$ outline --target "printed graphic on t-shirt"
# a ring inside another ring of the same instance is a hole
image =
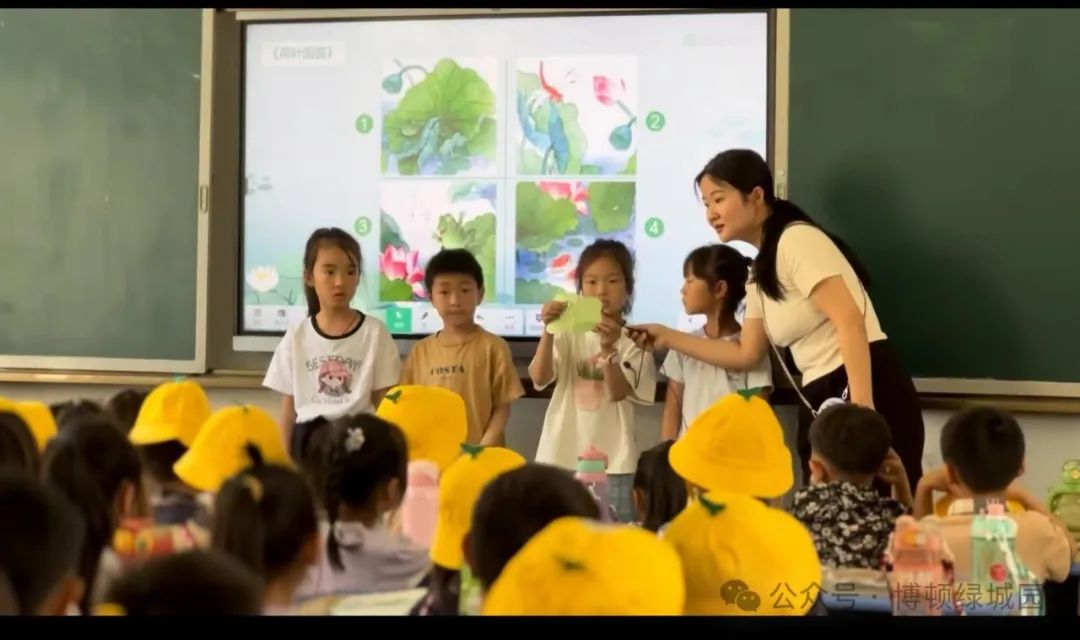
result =
[[[447,377],[458,374],[463,375],[466,373],[464,365],[459,364],[450,365],[432,366],[429,371],[430,376],[440,376]]]
[[[363,361],[348,357],[330,355],[313,358],[305,362],[307,371],[317,376],[316,392],[311,399],[311,403],[331,405],[340,404],[349,402],[352,390],[353,374],[363,366]]]
[[[600,354],[598,353],[589,358],[577,361],[575,367],[576,374],[573,385],[576,406],[583,411],[598,411],[604,398],[604,379],[602,366],[599,364]]]

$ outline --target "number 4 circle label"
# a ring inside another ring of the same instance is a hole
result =
[[[645,232],[648,237],[653,238],[657,238],[663,235],[665,228],[664,222],[660,219],[656,217],[651,217],[645,223]]]

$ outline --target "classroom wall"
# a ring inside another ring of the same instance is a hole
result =
[[[1041,497],[1057,482],[1063,460],[1070,458],[1080,458],[1080,430],[1077,416],[1050,414],[1018,414],[1018,418],[1024,430],[1027,446],[1027,471],[1022,481],[1026,488]],[[0,396],[16,400],[33,399],[50,403],[79,397],[103,401],[120,388],[99,385],[24,384],[0,383]],[[547,401],[542,399],[524,399],[515,404],[508,430],[508,445],[530,459],[535,454]],[[207,391],[214,408],[243,403],[260,406],[276,417],[279,409],[279,397],[273,392],[257,389],[212,389]],[[941,429],[952,412],[934,410],[923,412],[926,429],[926,445],[923,458],[924,469],[940,465],[941,459],[938,443]],[[659,440],[660,405],[639,410],[636,426],[638,440],[643,450]],[[794,407],[782,406],[777,411],[789,447],[794,452],[796,413]]]

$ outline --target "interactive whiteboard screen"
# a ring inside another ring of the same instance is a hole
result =
[[[583,249],[597,238],[616,238],[631,247],[637,263],[633,320],[689,327],[701,324],[683,313],[680,298],[683,259],[693,248],[715,241],[691,182],[707,160],[721,150],[743,146],[767,155],[768,95],[768,18],[763,11],[753,12],[268,23],[246,25],[243,140],[244,191],[242,210],[242,333],[280,333],[306,314],[301,259],[306,238],[317,227],[338,226],[354,234],[362,248],[362,278],[353,306],[384,320],[395,335],[429,334],[442,326],[422,285],[426,262],[442,247],[464,247],[478,257],[487,291],[476,318],[489,331],[508,337],[539,336],[538,308],[560,289],[573,290],[576,263]]]

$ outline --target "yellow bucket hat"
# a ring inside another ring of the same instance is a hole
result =
[[[510,561],[485,597],[483,611],[485,615],[681,615],[684,609],[685,591],[682,565],[673,548],[654,534],[645,530],[624,525],[612,525],[575,517],[566,517],[553,522],[527,543]]]
[[[144,401],[129,436],[131,443],[138,445],[150,445],[178,439],[185,447],[191,447],[199,432],[210,416],[211,412],[210,401],[200,384],[190,380],[177,380],[164,383],[154,388]]]
[[[189,449],[174,465],[174,473],[187,485],[205,492],[216,492],[226,480],[249,466],[250,462],[244,448],[249,442],[259,448],[266,463],[291,465],[284,443],[282,432],[271,416],[261,409],[250,405],[227,407],[212,414]]]
[[[686,615],[805,615],[813,605],[821,589],[821,567],[811,535],[801,523],[786,512],[769,507],[754,497],[728,492],[710,492],[697,497],[663,532],[663,538],[673,546],[682,560],[686,583]]]
[[[20,417],[32,433],[39,451],[43,451],[46,445],[57,433],[57,425],[51,411],[47,405],[41,402],[33,401],[13,402],[0,397],[0,411],[10,412]]]
[[[463,545],[465,537],[471,528],[472,514],[476,502],[485,486],[501,474],[525,465],[527,461],[519,454],[503,447],[486,447],[463,444],[459,449],[464,453],[447,468],[439,483],[438,516],[429,555],[434,563],[449,569],[459,570],[463,563]]]
[[[687,481],[708,491],[732,491],[764,498],[775,498],[785,494],[794,483],[791,454],[784,442],[783,431],[770,405],[756,394],[757,389],[729,394],[704,411],[692,422],[684,436],[674,443],[669,452],[669,462],[677,474]]]
[[[431,460],[438,465],[440,472],[445,471],[460,453],[459,445],[467,438],[467,415],[464,401],[458,394],[441,387],[415,385],[399,385],[389,390],[377,409],[376,416],[398,426],[405,435],[408,447],[408,458],[410,462],[416,460]]]

